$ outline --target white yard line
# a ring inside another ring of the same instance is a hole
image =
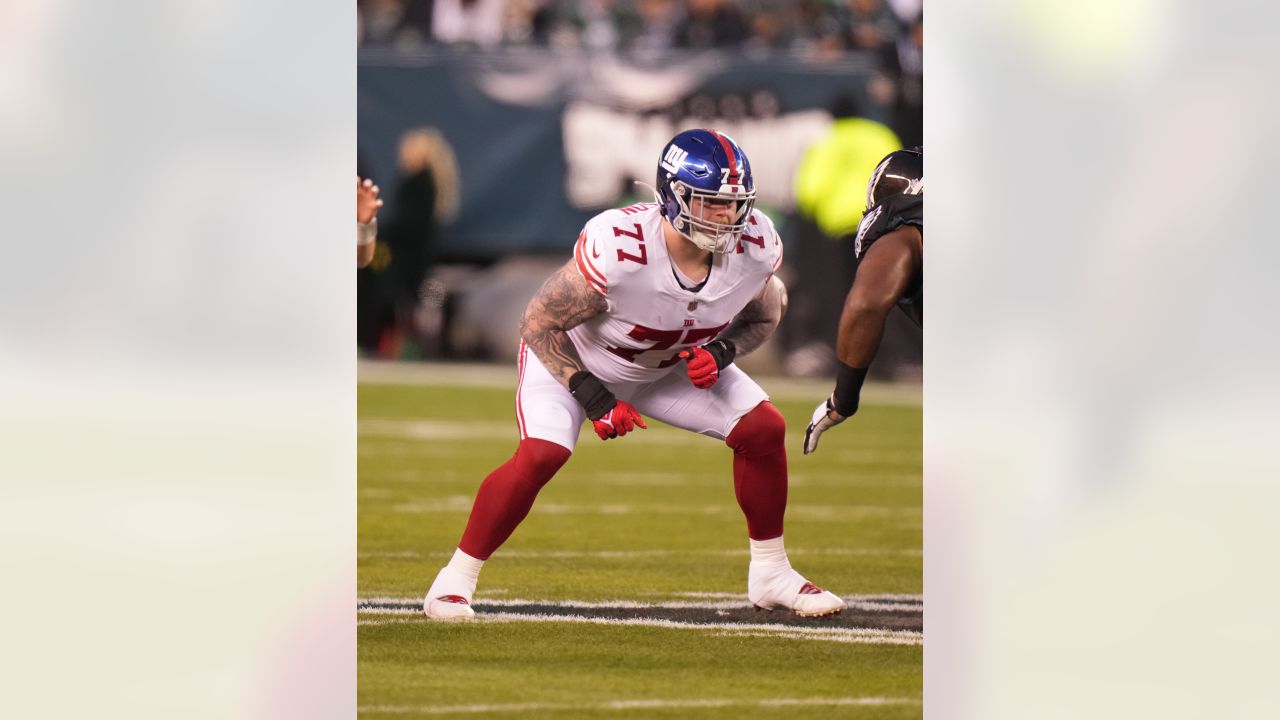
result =
[[[917,631],[830,627],[737,623],[697,623],[648,618],[605,618],[576,615],[542,615],[522,613],[483,613],[470,622],[491,623],[524,622],[547,623],[575,623],[605,625],[653,627],[733,633],[739,632],[784,639],[810,639],[863,644],[923,645],[923,634]],[[405,616],[356,621],[360,626],[438,622],[421,615],[415,616]]]
[[[556,515],[696,515],[700,516],[737,515],[742,511],[731,502],[708,505],[677,504],[576,504],[543,502],[534,506],[534,513]],[[786,508],[790,518],[841,520],[860,518],[902,516],[914,518],[921,516],[921,507],[862,505],[845,505],[839,506],[792,504]],[[429,500],[411,501],[390,506],[390,512],[417,514],[470,512],[473,502],[470,496],[458,495]]]
[[[912,630],[727,622],[703,622],[640,617],[628,618],[593,617],[571,611],[612,610],[699,610],[712,611],[727,617],[730,612],[746,609],[747,601],[743,595],[724,594],[726,598],[720,600],[643,602],[623,599],[592,601],[477,598],[477,608],[509,608],[513,610],[533,607],[560,608],[569,611],[563,614],[519,612],[483,612],[476,618],[477,622],[562,622],[604,625],[622,625],[712,631],[719,636],[762,637],[815,640],[864,644],[923,645],[923,632]],[[421,599],[417,597],[371,597],[358,599],[358,626],[430,623],[421,610]],[[912,613],[924,611],[918,596],[867,595],[846,597],[851,609],[873,612]]]
[[[715,557],[749,557],[748,549],[735,550],[626,550],[570,551],[504,550],[499,557],[506,559],[628,559],[654,557],[688,557],[692,556]],[[919,557],[923,552],[919,549],[851,548],[816,549],[802,549],[788,548],[789,555],[874,556],[900,556]],[[442,552],[420,553],[413,551],[371,551],[358,553],[358,559],[448,559],[454,552]]]
[[[722,634],[827,640],[838,642],[918,645],[922,643],[922,633],[918,631],[868,628],[792,626],[772,624],[701,622],[652,618],[620,618],[590,617],[570,612],[555,614],[551,612],[497,612],[485,611],[478,617],[483,622],[566,622],[631,625],[693,629],[715,629]],[[477,598],[477,608],[506,608],[517,609],[535,607],[563,609],[567,611],[614,610],[695,610],[712,611],[727,617],[730,611],[741,611],[747,607],[748,600],[743,595],[721,594],[727,599],[694,601],[670,600],[645,602],[632,600],[604,600],[598,601]],[[421,610],[421,599],[416,597],[372,597],[358,600],[358,626],[426,622]],[[912,596],[850,596],[845,598],[851,609],[867,612],[906,613],[923,612],[923,606]]]
[[[705,599],[701,602],[675,600],[655,601],[639,601],[624,599],[593,601],[532,599],[508,599],[488,598],[483,593],[474,600],[478,606],[542,605],[571,608],[650,608],[683,609],[725,609],[740,608],[746,601],[745,593],[674,593],[679,596]],[[923,601],[923,595],[891,594],[875,595],[850,595],[842,596],[847,602],[892,604],[901,605],[908,609],[919,609]],[[358,599],[358,605],[377,606],[392,606],[421,603],[422,596],[405,597],[379,596]],[[719,602],[708,602],[704,600],[719,600]]]
[[[509,421],[465,420],[447,420],[416,418],[363,417],[358,420],[357,433],[362,440],[380,440],[376,452],[383,455],[407,448],[385,441],[403,441],[423,452],[438,448],[438,441],[477,440],[509,440],[513,442],[519,437],[514,415]],[[883,444],[874,446],[845,446],[839,450],[840,462],[878,462],[913,467],[919,464],[920,452],[917,447],[898,447]],[[714,447],[722,446],[722,441],[662,424],[654,423],[646,430],[627,435],[628,444]],[[919,478],[913,473],[899,473],[900,477]],[[619,479],[616,484],[627,484],[626,479]]]
[[[361,418],[358,422],[358,434],[364,438],[389,438],[399,440],[428,441],[447,440],[492,440],[497,439],[514,440],[519,437],[514,415],[510,421],[438,420],[420,419],[372,417]],[[714,445],[721,442],[713,438],[662,425],[653,425],[650,429],[627,436],[630,443],[672,445]]]
[[[477,364],[437,363],[399,363],[361,360],[358,364],[357,378],[359,383],[420,385],[514,390],[517,379],[517,368],[513,357],[511,363]],[[812,400],[815,404],[830,394],[835,379],[803,379],[774,376],[754,375],[753,379],[758,383],[775,399],[788,400]],[[863,403],[917,406],[921,404],[921,386],[917,383],[882,383],[873,381],[864,386],[862,397]]]
[[[919,604],[923,602],[923,595],[915,594],[875,594],[873,595],[847,595],[842,597],[847,601],[895,602]],[[745,597],[740,593],[708,592],[681,592],[671,594],[680,597],[715,599],[729,599]]]
[[[712,602],[675,600],[657,601],[614,600],[592,601],[570,600],[495,599],[477,598],[474,603],[479,607],[544,606],[571,609],[627,609],[684,610],[688,609],[707,610],[741,610],[748,601],[745,595],[724,594],[727,599]],[[358,600],[361,614],[411,615],[420,612],[421,598],[372,598]],[[844,598],[851,607],[868,611],[901,612],[921,611],[922,607],[919,602],[911,601],[894,602],[885,600],[883,596],[849,596]]]
[[[798,637],[809,640],[858,644],[918,645],[922,642],[900,642],[896,638],[873,635],[874,631],[864,631],[869,634],[861,635],[848,635],[838,634],[805,636],[777,632],[773,630],[765,631],[728,630],[721,632],[710,632],[711,637],[760,638],[787,638],[794,639]]]
[[[357,427],[359,435],[382,436],[418,440],[443,440],[476,439],[499,437],[515,437],[517,433],[514,421],[463,421],[435,420],[415,418],[389,418],[369,417],[359,419]]]
[[[424,714],[428,715],[565,711],[622,711],[638,709],[666,709],[738,707],[866,706],[905,705],[919,705],[922,701],[918,698],[892,697],[845,697],[841,698],[775,698],[760,700],[722,699],[651,699],[617,700],[600,703],[525,703],[450,705],[374,705],[358,707],[358,713],[375,714]]]

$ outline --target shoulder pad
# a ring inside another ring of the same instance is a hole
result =
[[[923,194],[899,194],[887,198],[864,214],[858,228],[854,249],[856,258],[861,258],[872,244],[881,237],[904,225],[915,225],[923,231]]]

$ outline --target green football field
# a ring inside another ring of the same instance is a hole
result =
[[[805,457],[799,447],[812,408],[830,389],[828,384],[757,377],[787,419],[790,487],[785,540],[793,565],[810,580],[848,599],[851,608],[836,617],[807,619],[753,610],[746,599],[746,526],[732,494],[731,451],[721,442],[650,421],[650,429],[603,443],[586,428],[571,461],[541,493],[529,517],[484,567],[474,604],[479,619],[462,623],[432,622],[420,614],[422,595],[458,543],[478,482],[513,453],[518,435],[513,415],[514,367],[430,366],[362,366],[359,399],[359,714],[368,718],[443,717],[492,718],[790,718],[813,711],[824,717],[917,718],[922,716],[921,414],[918,388],[868,387],[859,416],[826,434],[819,452]]]

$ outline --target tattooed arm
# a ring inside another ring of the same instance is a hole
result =
[[[775,330],[785,313],[787,302],[787,294],[784,284],[774,275],[765,285],[761,292],[746,305],[733,320],[729,327],[717,336],[717,340],[726,340],[732,342],[738,356],[746,355],[759,347]]]
[[[607,310],[606,300],[589,286],[577,270],[574,261],[570,260],[548,279],[527,306],[521,321],[521,337],[551,374],[562,384],[568,387],[569,378],[586,368],[566,331]]]

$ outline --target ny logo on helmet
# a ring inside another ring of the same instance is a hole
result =
[[[664,169],[673,174],[677,172],[680,166],[688,156],[688,152],[675,145],[671,145],[668,149],[660,164]]]

